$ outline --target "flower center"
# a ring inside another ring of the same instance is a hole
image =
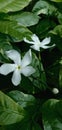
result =
[[[20,70],[21,68],[20,64],[19,66],[18,64],[17,69]]]

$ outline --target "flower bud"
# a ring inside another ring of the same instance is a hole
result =
[[[59,92],[58,88],[53,88],[52,92],[55,94],[58,94]]]

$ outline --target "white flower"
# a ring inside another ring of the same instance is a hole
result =
[[[60,91],[56,88],[53,88],[52,92],[55,94],[58,94],[59,92]]]
[[[20,52],[18,52],[15,50],[9,50],[11,51],[6,51],[6,55],[12,60],[15,62],[13,64],[7,63],[6,63],[2,65],[1,64],[0,70],[0,74],[6,75],[12,72],[13,72],[13,74],[12,79],[11,79],[13,84],[16,86],[20,84],[21,78],[21,74],[23,74],[25,76],[29,76],[35,72],[35,69],[31,66],[28,65],[31,63],[32,59],[31,50],[28,51],[25,55],[21,61],[21,57],[19,53]]]
[[[40,48],[47,49],[55,46],[55,44],[54,44],[51,46],[47,46],[47,44],[49,44],[51,40],[50,36],[49,38],[45,38],[44,41],[43,39],[41,43],[39,39],[34,33],[31,38],[33,40],[31,41],[27,40],[25,36],[24,41],[28,43],[33,44],[31,47],[32,48],[35,50],[40,51]]]

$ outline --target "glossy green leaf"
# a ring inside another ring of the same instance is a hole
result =
[[[33,13],[34,12],[39,15],[40,14],[44,14],[48,15],[49,14],[50,15],[56,12],[57,10],[55,6],[53,5],[52,5],[46,1],[40,0],[34,5],[33,9]]]
[[[10,17],[10,20],[15,21],[17,21],[18,25],[27,26],[31,26],[37,24],[39,20],[39,17],[33,13],[29,12],[22,12],[24,13],[13,14],[15,15],[10,15],[9,19]]]
[[[62,101],[56,100],[57,99],[53,99],[49,100],[46,102],[45,103],[43,106],[42,110],[43,118],[44,130],[62,130]]]
[[[8,0],[10,1],[6,0],[0,0],[0,12],[6,12],[4,13],[10,12],[17,11],[21,10],[29,4],[31,0],[16,0],[18,1],[14,0]]]
[[[30,30],[29,32],[29,28],[28,30],[26,27],[19,25],[15,22],[5,21],[0,21],[0,32],[6,34],[7,34],[14,38],[15,41],[19,41],[23,40],[23,38],[31,35],[32,34]]]
[[[20,106],[17,104],[19,103],[17,103],[9,97],[2,92],[0,90],[0,125],[5,125],[12,124],[18,122],[20,122],[24,117],[25,113],[24,109]]]
[[[28,94],[24,94],[24,93],[17,90],[15,90],[10,92],[9,91],[9,96],[14,99],[17,103],[23,107],[23,108],[29,106],[30,104],[31,106],[33,102],[34,104],[35,100],[34,96]]]

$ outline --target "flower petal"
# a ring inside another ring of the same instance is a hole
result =
[[[19,52],[15,50],[9,50],[11,51],[6,51],[6,55],[17,64],[19,64],[17,65],[21,64],[21,57]]]
[[[31,48],[24,56],[21,63],[22,68],[30,64],[32,60]]]
[[[47,38],[46,38],[43,40],[42,41],[40,46],[43,47],[41,46],[46,45],[50,43],[51,39],[51,37]]]
[[[35,50],[40,51],[40,49],[39,45],[33,45],[29,47],[33,48]]]
[[[24,41],[24,42],[32,44],[34,44],[34,42],[32,41],[27,40],[25,36]]]
[[[13,84],[16,86],[20,84],[21,78],[20,71],[16,70],[15,70],[13,74],[12,79],[11,79]]]
[[[36,34],[33,34],[31,38],[32,38],[32,40],[36,43],[40,43],[40,41]]]
[[[32,66],[28,66],[24,68],[23,68],[21,72],[24,76],[29,76],[35,72],[35,70]]]
[[[16,66],[15,64],[6,64],[8,63],[1,65],[0,70],[0,74],[6,75],[14,71]]]
[[[55,44],[54,44],[50,46],[45,46],[47,45],[41,47],[44,49],[47,49],[55,46]]]

